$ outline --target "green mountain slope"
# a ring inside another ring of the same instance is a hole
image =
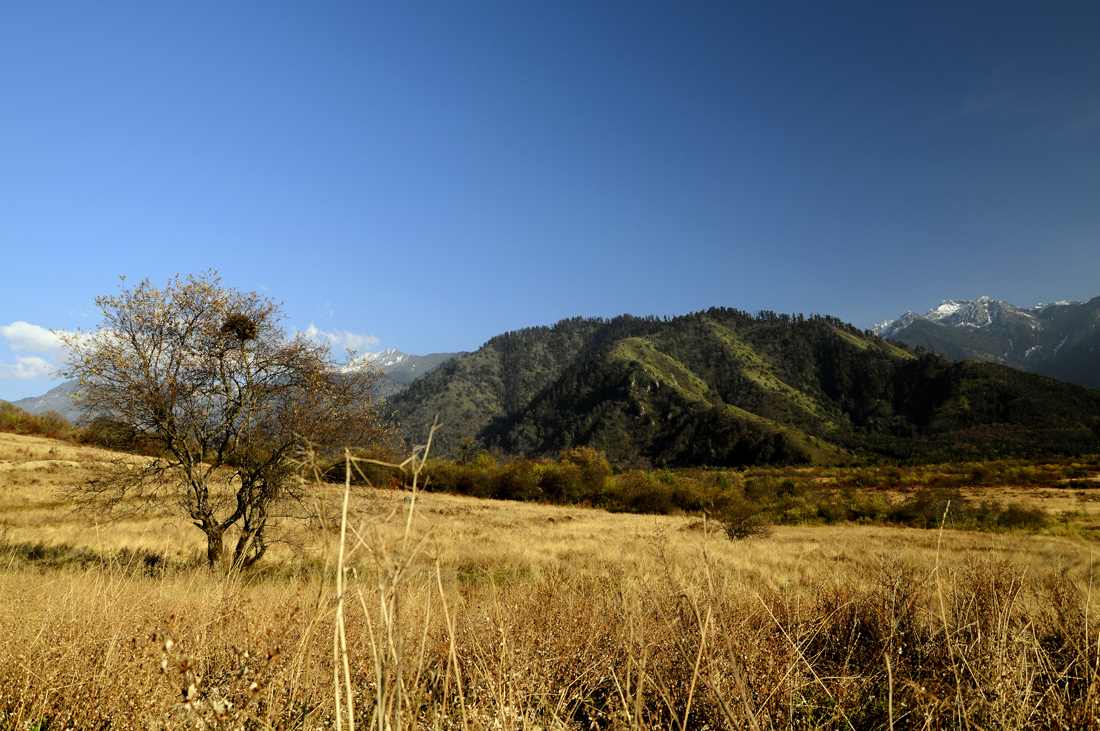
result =
[[[465,440],[509,454],[546,455],[577,445],[590,445],[621,466],[794,463],[863,457],[901,459],[948,459],[984,453],[1096,450],[1100,426],[1100,393],[987,363],[953,363],[933,353],[918,357],[830,317],[804,317],[715,308],[670,320],[624,316],[611,320],[578,318],[498,336],[476,352],[450,362],[391,399],[411,443],[422,443],[436,414],[443,423],[432,453],[455,455]]]
[[[409,444],[424,444],[434,418],[438,416],[444,426],[436,435],[433,447],[434,454],[456,454],[465,438],[481,439],[484,431],[524,410],[537,395],[556,381],[570,366],[600,343],[625,331],[644,330],[646,323],[654,327],[658,320],[625,316],[614,320],[575,318],[547,327],[528,328],[503,334],[490,340],[478,350],[449,362],[410,385],[408,389],[388,399],[389,407],[394,409]]]

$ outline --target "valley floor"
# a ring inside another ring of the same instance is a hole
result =
[[[91,728],[327,728],[342,725],[471,729],[626,728],[1096,728],[1100,714],[1100,623],[1093,591],[1095,543],[1076,537],[859,526],[781,526],[768,538],[733,543],[694,517],[611,514],[595,509],[484,500],[432,493],[410,503],[402,491],[366,490],[351,501],[341,575],[339,524],[285,520],[285,538],[259,571],[237,577],[201,566],[202,534],[161,504],[143,517],[107,524],[73,512],[57,491],[77,484],[109,454],[50,440],[0,435],[0,729]],[[1095,505],[1067,490],[1021,491],[1010,499],[1034,501],[1095,516]],[[319,486],[318,501],[331,508],[342,500],[341,486]]]

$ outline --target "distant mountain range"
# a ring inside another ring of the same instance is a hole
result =
[[[10,403],[30,414],[39,414],[49,411],[57,412],[71,422],[75,422],[79,417],[79,412],[75,407],[71,399],[71,395],[79,385],[79,380],[67,381],[52,389],[42,396],[25,398]]]
[[[442,364],[466,353],[435,353],[422,356],[406,354],[394,349],[389,349],[374,353],[366,353],[356,359],[356,362],[370,362],[383,372],[383,376],[378,385],[377,392],[379,396],[387,398],[403,390],[416,379],[437,368]]]
[[[1064,301],[1025,309],[986,296],[974,300],[948,300],[922,316],[911,310],[896,320],[888,320],[872,328],[877,335],[934,351],[956,360],[972,359],[1001,364],[1100,390],[1100,296],[1085,302]]]
[[[446,363],[389,399],[409,444],[423,444],[436,414],[443,425],[433,440],[433,454],[451,456],[481,448],[531,457],[549,456],[575,446],[593,447],[621,467],[828,462],[870,459],[925,461],[1100,450],[1100,392],[989,363],[952,361],[930,351],[918,355],[829,316],[805,317],[714,308],[669,320],[623,316],[611,320],[578,318],[496,336],[478,350]]]
[[[828,463],[890,460],[916,462],[1100,452],[1100,391],[1063,381],[1095,384],[1100,298],[1084,303],[1059,303],[1025,310],[987,298],[972,301],[949,301],[924,316],[911,313],[875,328],[890,341],[829,316],[805,316],[715,308],[670,319],[653,317],[577,318],[498,335],[474,352],[413,356],[390,350],[360,357],[386,371],[380,388],[409,445],[423,444],[436,415],[443,425],[433,440],[432,455],[454,457],[484,448],[502,455],[550,456],[581,445],[601,451],[619,468]],[[52,409],[72,418],[71,383],[63,384],[41,397],[14,402],[33,414]]]
[[[384,373],[377,385],[377,396],[388,398],[404,389],[417,378],[431,371],[447,361],[465,353],[436,353],[423,356],[406,354],[394,349],[389,349],[376,353],[365,353],[355,360],[360,363],[372,363]],[[38,414],[53,410],[73,422],[79,419],[81,413],[74,407],[71,396],[80,383],[74,379],[61,384],[41,396],[20,399],[12,404],[31,414]]]

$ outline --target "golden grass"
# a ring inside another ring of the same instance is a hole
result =
[[[74,482],[103,455],[95,450],[0,434],[0,511],[7,553],[0,554],[0,729],[47,728],[447,728],[539,729],[560,728],[1096,728],[1100,666],[1100,624],[1094,595],[1094,544],[1064,536],[974,533],[863,526],[779,527],[769,539],[736,543],[703,531],[702,521],[689,517],[610,514],[597,510],[424,494],[411,504],[403,491],[373,491],[349,496],[344,543],[336,523],[325,533],[293,524],[293,543],[253,575],[219,575],[193,565],[203,549],[201,532],[170,516],[166,506],[141,521],[99,526],[55,503],[51,489]],[[43,562],[29,546],[63,546],[94,555],[94,560]],[[326,503],[339,504],[343,490],[330,485],[318,488]],[[39,481],[8,480],[27,473]]]

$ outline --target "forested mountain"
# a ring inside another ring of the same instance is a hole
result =
[[[433,454],[458,455],[464,444],[535,457],[582,444],[606,452],[608,459],[619,466],[728,465],[846,460],[859,456],[905,460],[947,459],[992,453],[1097,450],[1100,433],[1100,392],[985,363],[954,363],[932,352],[915,355],[831,317],[757,313],[716,308],[668,320],[623,316],[609,320],[579,318],[496,336],[477,351],[449,362],[390,399],[409,443],[422,444],[437,413],[443,426],[433,443]]]
[[[895,321],[886,321],[873,329],[882,337],[929,349],[956,360],[973,359],[1002,364],[1092,388],[1100,388],[1100,296],[1085,302],[1059,302],[1024,309],[986,296],[973,300],[950,300],[922,315],[910,311]]]

